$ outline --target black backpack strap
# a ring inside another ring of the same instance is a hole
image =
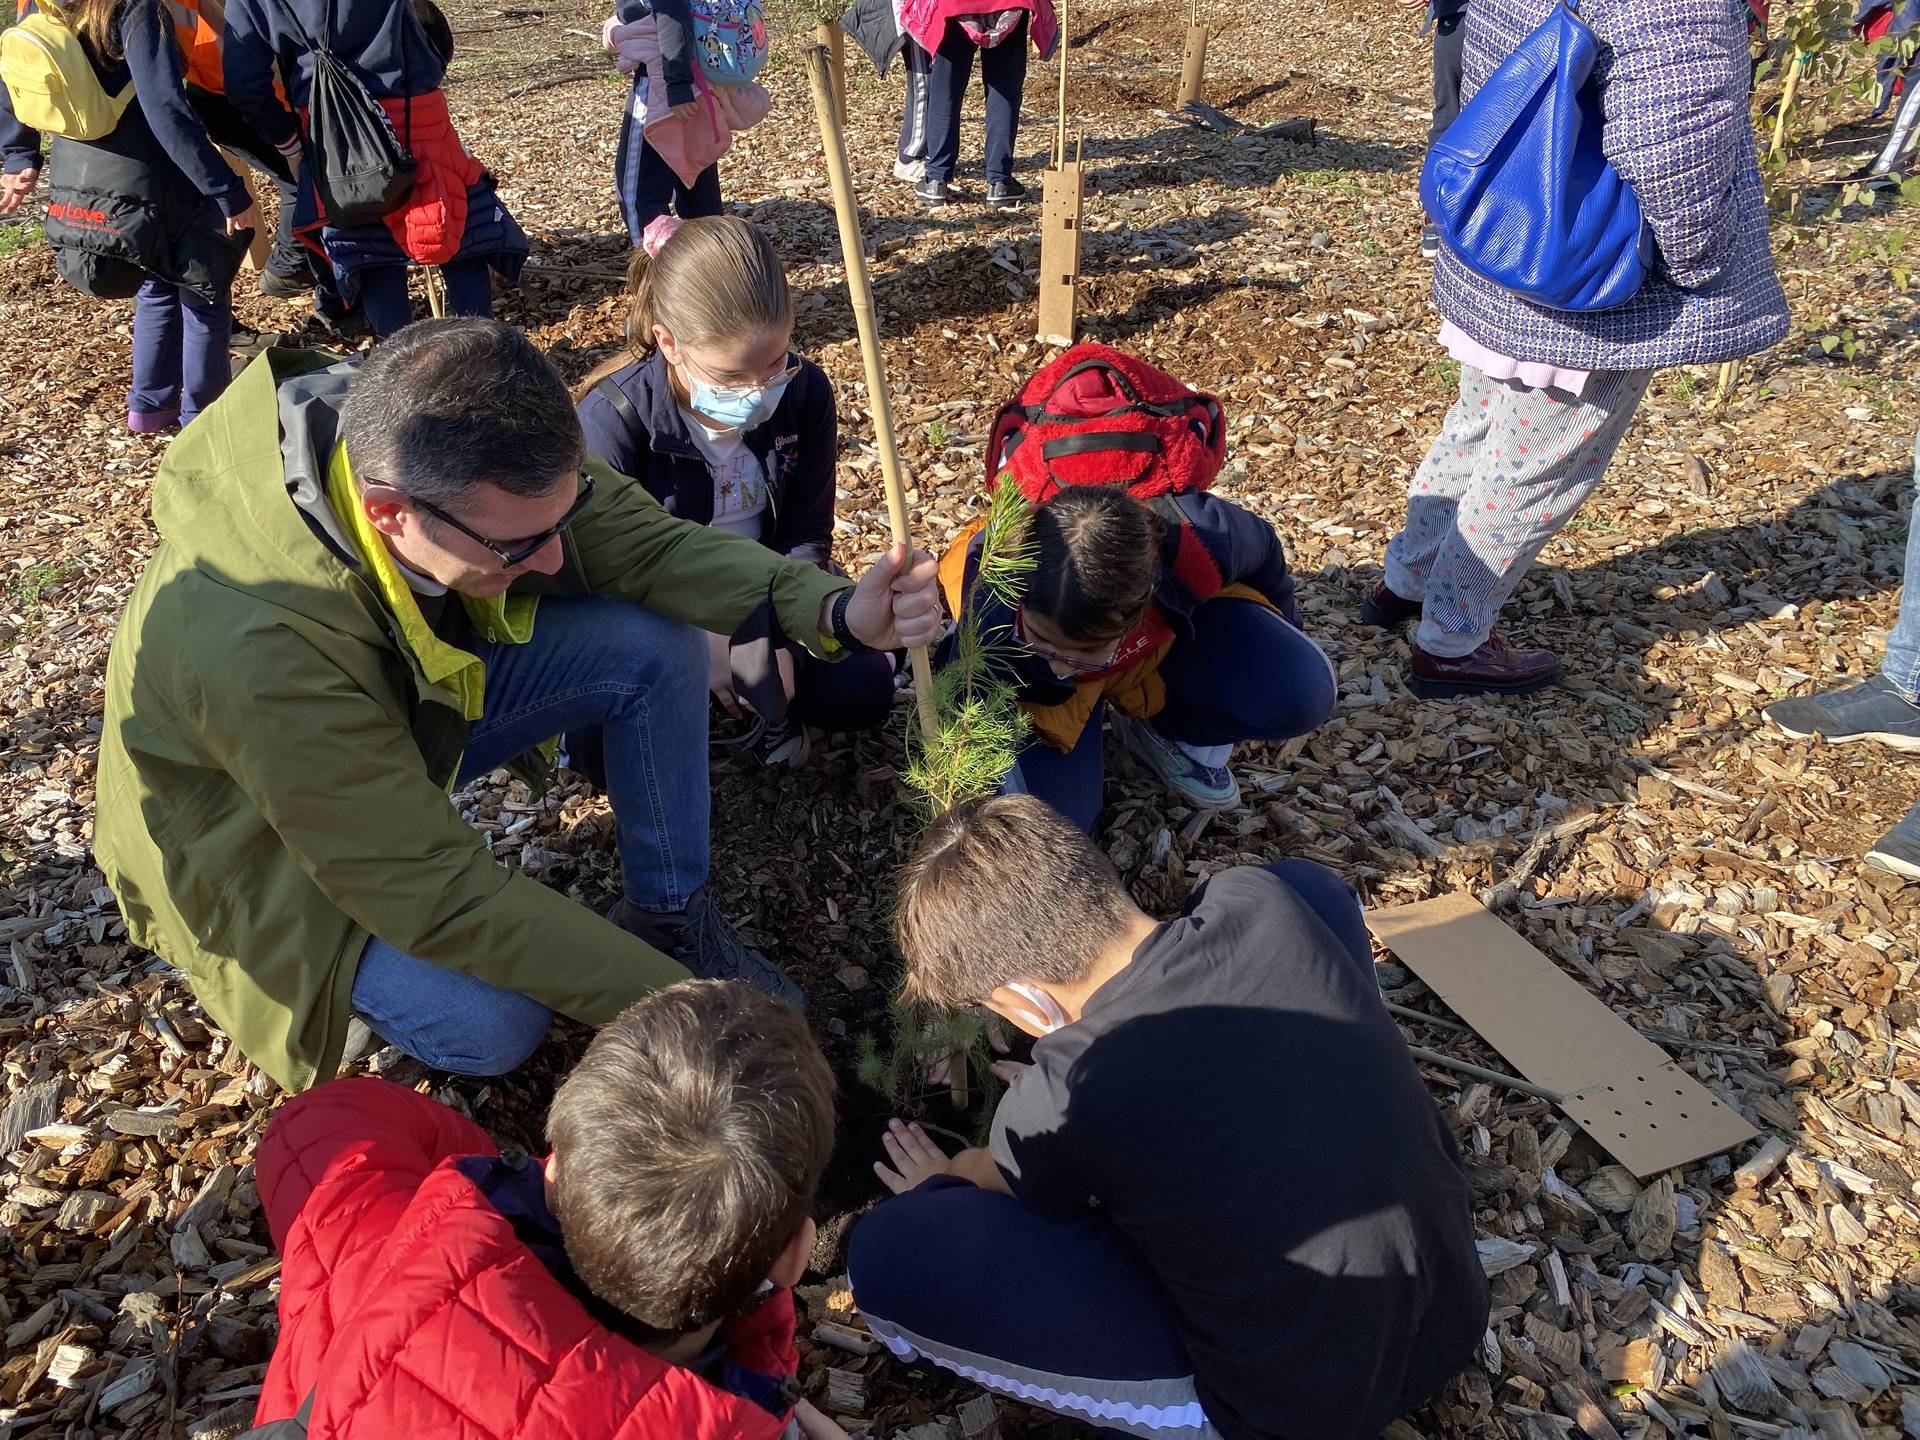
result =
[[[644,431],[646,427],[632,401],[610,375],[602,378],[593,386],[593,392],[602,396],[614,409],[624,423],[633,429]]]

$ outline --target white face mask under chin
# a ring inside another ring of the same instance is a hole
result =
[[[1032,1016],[1038,1024],[1041,1035],[1051,1034],[1071,1022],[1069,1018],[1055,999],[1047,992],[1024,982],[1013,981],[1007,983],[1007,988],[1029,1003],[1033,1007]]]

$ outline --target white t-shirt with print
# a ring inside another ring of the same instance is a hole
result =
[[[760,538],[768,496],[767,478],[763,467],[745,443],[743,429],[714,430],[694,414],[682,408],[691,435],[709,465],[713,482],[713,525],[756,540]]]

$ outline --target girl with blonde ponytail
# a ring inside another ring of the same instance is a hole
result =
[[[715,525],[837,573],[831,559],[838,441],[833,390],[823,370],[792,352],[793,311],[783,267],[765,232],[738,217],[658,218],[649,225],[629,267],[628,357],[592,380],[577,407],[589,448],[682,518]],[[731,636],[710,636],[709,681],[714,698],[731,714],[754,713],[753,752],[767,763],[803,764],[810,749],[808,730],[848,731],[877,728],[890,710],[895,662],[889,654],[856,654],[834,664],[820,663],[754,616]]]

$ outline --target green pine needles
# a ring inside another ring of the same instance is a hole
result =
[[[959,618],[950,660],[934,678],[934,706],[939,725],[934,735],[910,728],[905,782],[921,799],[924,818],[929,821],[964,801],[995,792],[1013,766],[1031,725],[1019,705],[1010,662],[1014,639],[1003,627],[984,627],[971,608]],[[987,595],[1017,606],[1034,563],[1029,522],[1033,509],[1007,473],[995,485],[983,529],[976,583]]]
[[[959,618],[949,661],[935,676],[933,696],[938,728],[930,735],[910,721],[905,781],[919,798],[923,821],[929,822],[954,806],[997,791],[1016,760],[1031,727],[1019,704],[1012,663],[1015,639],[1005,626],[983,626],[971,605]],[[974,1092],[993,1100],[1001,1087],[993,1073],[986,1018],[976,1011],[938,1012],[895,995],[889,1007],[890,1046],[885,1052],[870,1032],[857,1037],[856,1078],[895,1104],[916,1096],[920,1078],[942,1059],[970,1071]],[[1032,506],[1005,472],[994,485],[984,523],[975,584],[986,594],[1009,605],[1018,605],[1034,563],[1030,526]],[[992,1105],[979,1107],[981,1132],[990,1120]]]

